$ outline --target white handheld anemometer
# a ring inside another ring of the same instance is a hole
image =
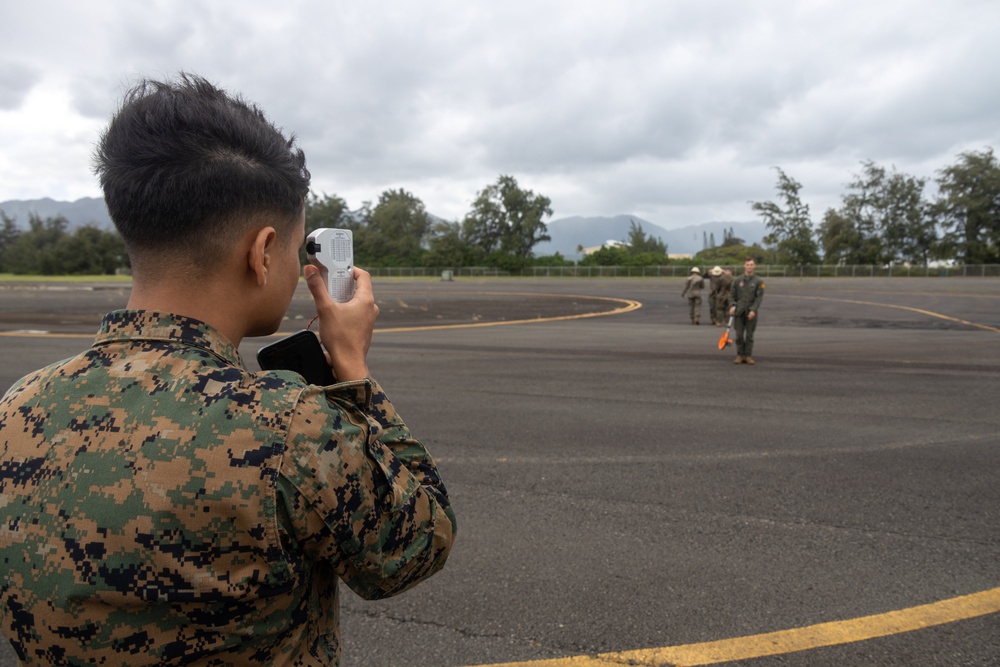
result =
[[[353,235],[351,230],[335,228],[318,228],[307,236],[306,251],[309,262],[318,268],[327,284],[329,294],[336,302],[347,302],[353,297],[355,286],[353,276]]]

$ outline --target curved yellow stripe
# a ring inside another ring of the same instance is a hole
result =
[[[591,318],[625,313],[636,310],[642,307],[642,303],[634,300],[620,298],[576,295],[527,293],[528,294],[506,293],[477,293],[481,294],[495,294],[507,296],[541,296],[610,301],[624,304],[620,307],[612,310],[599,312],[529,319],[496,321],[477,323],[468,323],[445,325],[431,325],[411,327],[401,327],[382,329],[377,329],[374,333],[439,330],[437,329],[453,329],[474,328],[558,321]]]
[[[455,292],[465,295],[534,296],[557,297],[571,299],[580,299],[606,301],[624,304],[620,307],[608,311],[541,318],[441,325],[433,325],[376,329],[374,333],[381,333],[473,328],[558,321],[589,318],[621,314],[642,308],[642,303],[634,300],[612,297],[537,293],[527,293]],[[0,331],[0,337],[37,337],[53,339],[58,338],[80,338],[93,339],[95,334],[56,333],[33,331]],[[267,337],[275,337],[279,338],[287,336],[288,332],[277,332]]]
[[[626,664],[653,667],[691,667],[717,664],[850,643],[903,633],[1000,612],[1000,587],[928,604],[880,614],[743,637],[678,646],[545,660],[484,665],[479,667],[621,667]]]

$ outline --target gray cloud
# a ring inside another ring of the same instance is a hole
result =
[[[200,2],[182,6],[138,4],[92,5],[46,0],[17,7],[0,36],[0,61],[25,63],[35,75],[20,86],[3,86],[0,107],[15,109],[39,86],[67,91],[70,113],[98,123],[112,112],[124,85],[139,76],[165,76],[182,69],[197,72],[259,103],[278,124],[297,134],[307,154],[316,190],[344,196],[354,208],[388,188],[405,188],[423,199],[430,211],[451,219],[462,217],[477,192],[503,172],[552,199],[556,216],[633,213],[668,227],[713,219],[752,219],[747,200],[773,197],[776,165],[801,183],[816,220],[837,199],[862,160],[870,159],[925,178],[954,161],[959,151],[1000,144],[997,122],[1000,44],[990,33],[1000,22],[1000,4],[978,1],[795,2],[791,0],[609,3],[546,0],[500,3],[374,1],[365,5],[311,2]],[[88,169],[69,161],[56,174],[41,171],[53,161],[14,165],[0,159],[0,199],[46,195],[54,191],[97,192]],[[39,169],[31,178],[3,178],[14,167]],[[28,154],[65,148],[57,143],[22,148]]]
[[[16,110],[21,106],[28,93],[41,78],[41,73],[37,67],[12,59],[0,58],[0,110]]]

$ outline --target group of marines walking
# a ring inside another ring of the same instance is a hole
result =
[[[758,311],[764,294],[765,284],[755,273],[756,264],[754,258],[747,258],[744,264],[744,274],[735,279],[731,270],[715,266],[708,271],[709,287],[708,302],[712,325],[721,326],[727,313],[733,318],[734,336],[737,352],[734,364],[755,365],[752,355]],[[695,266],[686,280],[682,296],[688,298],[690,319],[693,325],[700,325],[701,301],[701,292],[704,287],[704,279],[699,268]]]

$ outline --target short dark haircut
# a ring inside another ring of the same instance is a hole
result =
[[[296,147],[294,134],[286,137],[257,106],[222,90],[201,77],[182,72],[172,81],[143,80],[129,90],[101,138],[95,153],[94,170],[100,181],[108,210],[129,251],[184,249],[205,260],[213,257],[206,247],[216,246],[226,232],[241,230],[246,221],[264,213],[292,223],[300,217],[309,190],[310,176],[302,150]]]

